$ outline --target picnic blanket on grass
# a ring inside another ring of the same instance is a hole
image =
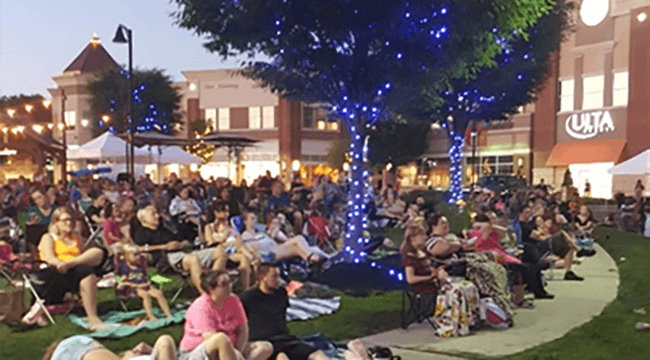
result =
[[[173,319],[167,319],[159,308],[153,308],[154,315],[159,319],[156,321],[147,321],[137,325],[129,325],[125,323],[136,318],[146,316],[144,310],[127,312],[117,311],[112,311],[99,317],[106,324],[115,325],[105,329],[87,335],[96,338],[122,338],[130,336],[137,332],[145,329],[150,330],[154,330],[175,324],[183,323],[185,319],[186,310],[181,310],[171,309]],[[302,320],[306,320],[327,314],[331,314],[338,310],[340,306],[340,297],[335,297],[328,299],[299,298],[289,297],[290,306],[287,310],[287,321]],[[74,315],[69,315],[70,321],[74,324],[82,327],[88,330],[87,318]]]
[[[340,306],[340,297],[328,298],[330,299],[304,298],[289,297],[289,302],[290,306],[287,310],[286,319],[287,321],[300,320],[306,320],[318,317],[319,316],[336,312]]]
[[[124,338],[144,329],[153,330],[184,322],[186,313],[186,310],[180,310],[172,309],[171,312],[173,317],[168,320],[159,308],[153,308],[153,313],[159,319],[156,321],[147,321],[135,326],[124,324],[124,322],[140,317],[146,316],[144,310],[127,312],[117,311],[112,311],[99,317],[106,324],[114,324],[116,325],[87,335],[94,338]],[[87,317],[79,317],[75,315],[69,315],[70,321],[74,324],[82,327],[88,330]]]

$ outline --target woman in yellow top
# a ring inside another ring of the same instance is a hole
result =
[[[47,270],[49,277],[44,296],[47,302],[54,303],[61,303],[66,292],[79,292],[83,306],[87,314],[89,327],[94,331],[105,327],[97,315],[97,303],[96,296],[99,273],[98,266],[102,264],[106,257],[105,251],[98,248],[84,249],[84,244],[73,232],[75,219],[67,208],[57,208],[52,215],[48,233],[44,234],[39,244],[40,258],[50,266]]]

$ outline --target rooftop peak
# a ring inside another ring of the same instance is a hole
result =
[[[101,41],[96,32],[95,33],[94,31],[93,36],[90,41],[91,44],[96,47],[97,45],[101,44]]]

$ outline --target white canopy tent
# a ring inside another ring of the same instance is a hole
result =
[[[644,196],[650,196],[650,148],[632,158],[617,165],[609,169],[608,173],[613,175],[613,187],[612,192],[613,194],[621,192],[627,195],[634,195],[634,189],[636,184],[640,179],[645,188]]]
[[[163,177],[163,166],[171,164],[188,165],[193,165],[191,164],[199,165],[202,163],[201,159],[193,155],[188,153],[176,146],[145,146],[139,149],[149,152],[151,163],[156,163],[157,165],[158,183],[162,183]]]
[[[146,150],[150,154],[152,161],[162,165],[172,164],[189,165],[194,164],[199,165],[203,162],[197,157],[188,153],[176,146],[145,146],[140,149]]]
[[[628,160],[621,163],[615,166],[608,170],[608,173],[616,175],[645,175],[650,174],[650,149],[649,149]]]
[[[82,145],[77,150],[67,150],[67,156],[68,160],[96,160],[101,162],[108,161],[119,163],[123,163],[125,159],[126,146],[126,142],[108,131],[98,137]],[[134,157],[136,163],[145,164],[151,162],[151,158],[149,152],[145,150],[136,148]]]

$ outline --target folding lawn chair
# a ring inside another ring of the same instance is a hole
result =
[[[406,330],[413,322],[421,323],[426,320],[435,330],[437,327],[434,322],[431,321],[430,317],[434,315],[435,308],[425,308],[423,296],[415,293],[411,286],[405,284],[402,290],[401,322],[401,327]],[[408,303],[408,309],[407,306],[407,301]]]
[[[32,283],[33,277],[28,275],[31,270],[27,268],[29,262],[30,266],[36,266],[36,263],[23,260],[15,261],[3,262],[3,266],[0,268],[0,272],[12,285],[18,281],[17,277],[22,279],[23,291],[25,289],[29,289],[34,298],[35,304],[41,308],[53,325],[55,322],[43,299],[39,295]],[[13,277],[9,274],[13,274]]]

